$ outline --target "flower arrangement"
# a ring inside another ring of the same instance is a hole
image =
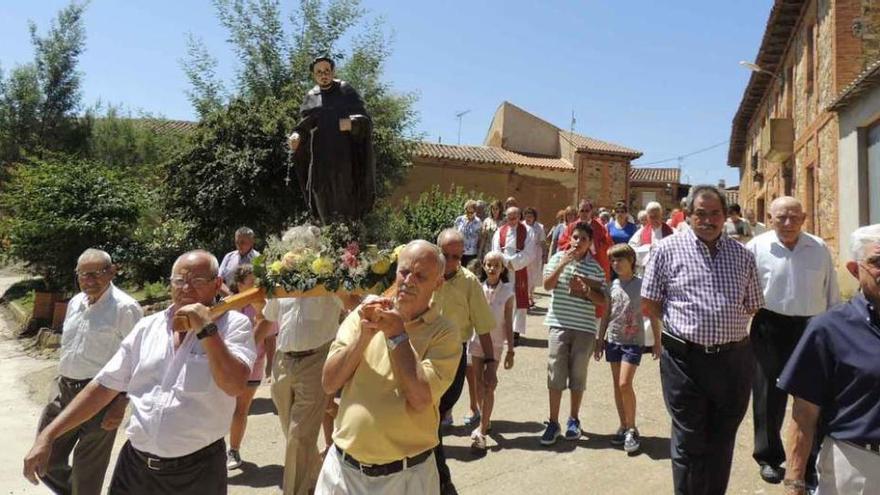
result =
[[[269,237],[264,253],[253,261],[254,272],[260,288],[280,288],[288,292],[305,292],[321,286],[329,292],[348,291],[381,292],[392,284],[395,277],[397,257],[403,245],[392,249],[362,243],[359,239],[359,226],[336,223],[321,228],[311,225],[303,225],[291,228],[280,237]]]

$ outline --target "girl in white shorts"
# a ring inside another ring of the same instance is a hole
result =
[[[496,324],[490,335],[493,343],[493,356],[498,360],[506,340],[508,349],[504,361],[504,369],[512,369],[514,362],[513,331],[513,313],[515,302],[513,283],[507,283],[507,272],[503,265],[503,254],[493,250],[485,255],[483,263],[484,280],[483,290],[495,318]],[[479,339],[473,334],[468,343],[468,352],[475,374],[477,403],[480,405],[481,417],[480,423],[471,435],[473,449],[486,450],[486,436],[490,427],[491,415],[494,404],[495,384],[490,386],[485,382],[484,371],[488,366],[497,369],[497,361],[484,361],[484,354]]]

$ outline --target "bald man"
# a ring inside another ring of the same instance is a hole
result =
[[[826,311],[840,301],[836,272],[830,252],[822,239],[801,231],[805,216],[801,203],[793,197],[785,196],[775,199],[770,206],[770,223],[772,229],[752,239],[745,247],[754,254],[766,305],[757,312],[752,321],[750,335],[757,362],[753,384],[753,409],[755,433],[753,456],[760,466],[760,476],[768,483],[781,483],[785,472],[780,466],[786,459],[780,435],[788,395],[776,386],[777,379],[804,331],[810,318]]]
[[[379,493],[387,495],[402,495],[413,493],[436,495],[440,493],[440,482],[433,450],[438,444],[439,405],[441,397],[452,382],[461,356],[460,332],[453,323],[441,315],[431,301],[434,294],[443,284],[445,261],[438,247],[426,241],[412,241],[400,252],[396,277],[397,295],[393,298],[375,298],[350,314],[341,325],[323,369],[323,385],[326,393],[334,394],[341,389],[341,398],[333,435],[334,447],[327,452],[315,491],[316,495]]]
[[[504,256],[505,267],[513,274],[516,306],[513,318],[513,326],[515,345],[517,344],[520,336],[526,334],[526,318],[529,305],[529,290],[528,267],[538,255],[534,231],[525,225],[519,208],[512,206],[505,211],[506,222],[498,228],[493,236],[492,245],[492,250],[501,252]]]
[[[122,342],[118,351],[65,410],[40,433],[24,463],[24,475],[32,482],[44,475],[54,440],[93,416],[122,392],[127,393],[132,409],[131,419],[126,432],[129,438],[120,451],[108,493],[141,494],[171,493],[180,494],[225,494],[227,490],[226,450],[224,440],[233,416],[237,396],[244,391],[257,354],[250,322],[243,314],[231,311],[213,320],[208,309],[222,286],[218,260],[208,252],[199,250],[183,254],[174,263],[170,279],[172,306],[166,310],[141,319]],[[171,324],[173,318],[183,316],[189,321],[188,330],[175,331]]]

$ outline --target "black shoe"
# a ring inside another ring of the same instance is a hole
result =
[[[459,495],[453,483],[450,481],[448,482],[441,482],[440,489],[440,495]]]
[[[520,346],[520,334],[518,333],[514,333],[514,339],[513,346],[516,347]]]
[[[778,484],[783,481],[785,472],[784,468],[771,466],[772,465],[761,465],[760,471],[760,475],[763,480],[768,483],[773,484]]]

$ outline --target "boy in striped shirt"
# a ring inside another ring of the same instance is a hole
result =
[[[571,391],[570,414],[564,435],[567,440],[577,440],[581,434],[580,421],[578,415],[586,384],[587,368],[594,346],[599,321],[596,316],[596,305],[605,305],[604,270],[590,254],[592,242],[592,227],[587,223],[580,222],[574,227],[567,250],[558,252],[551,257],[544,269],[543,287],[551,293],[551,300],[544,324],[550,327],[548,341],[549,354],[548,363],[548,380],[550,415],[546,429],[540,440],[542,445],[553,445],[562,434],[558,419],[562,393],[567,388]]]

